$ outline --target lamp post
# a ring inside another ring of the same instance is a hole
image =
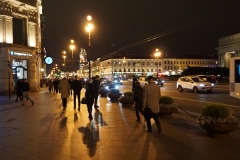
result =
[[[86,30],[87,30],[89,34],[88,39],[88,43],[89,51],[87,56],[89,65],[89,80],[91,77],[91,71],[90,56],[91,48],[91,44],[90,39],[91,41],[90,34],[91,30],[93,27],[93,25],[92,24],[88,24],[86,28]],[[89,14],[89,16],[87,16],[87,20],[90,21],[92,20],[92,18]]]
[[[75,48],[74,44],[73,46],[74,41],[72,39],[71,41],[72,45],[71,43],[70,48],[72,51],[72,68],[73,66],[73,51]]]
[[[156,58],[157,56],[157,79],[158,77],[158,70],[159,64],[158,59],[161,54],[162,53],[157,50],[159,49],[156,49],[156,51],[154,55]]]
[[[66,53],[66,51],[63,51],[63,56],[64,62],[63,66],[65,66]]]

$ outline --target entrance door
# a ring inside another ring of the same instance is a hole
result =
[[[27,66],[28,62],[27,60],[13,59],[13,68],[12,66],[13,73],[12,71],[13,75],[13,79],[15,83],[18,79],[22,79],[24,78],[28,79],[28,70]]]

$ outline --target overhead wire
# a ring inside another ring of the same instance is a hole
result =
[[[159,38],[173,33],[181,30],[191,26],[197,23],[195,22],[192,22],[185,24],[171,29],[158,34],[144,39],[133,43],[125,46],[108,54],[101,57],[100,59],[105,59],[110,58],[114,56],[118,53],[125,50],[138,45],[154,40]]]

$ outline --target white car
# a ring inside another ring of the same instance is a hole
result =
[[[176,86],[179,92],[182,92],[184,90],[191,90],[195,93],[198,93],[200,91],[207,91],[205,92],[210,93],[214,90],[213,89],[214,84],[209,83],[211,82],[204,81],[204,80],[197,76],[183,76],[185,77],[180,77],[177,82],[177,86]]]

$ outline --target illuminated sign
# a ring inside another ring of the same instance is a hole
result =
[[[22,53],[11,51],[10,50],[10,55],[21,56],[27,56],[28,57],[33,55],[30,53]]]

